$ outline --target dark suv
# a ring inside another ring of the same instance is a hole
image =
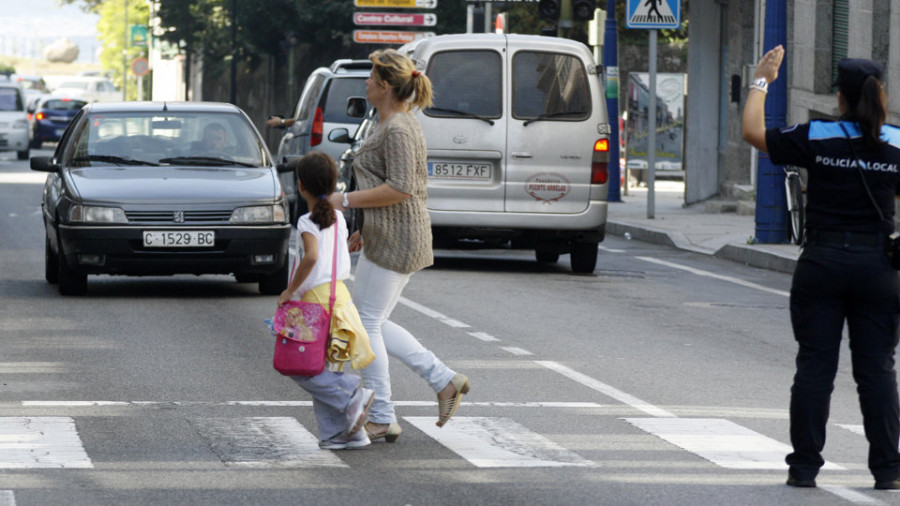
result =
[[[336,61],[329,67],[321,67],[312,72],[306,81],[292,117],[294,123],[284,128],[285,132],[279,144],[276,156],[277,162],[284,163],[294,156],[301,156],[312,151],[324,151],[338,161],[346,148],[346,144],[333,142],[328,139],[330,131],[336,128],[346,128],[351,131],[361,122],[361,118],[348,116],[348,99],[352,97],[366,97],[366,82],[372,67],[371,61],[342,59]],[[291,209],[291,221],[295,224],[299,215],[305,212],[305,205],[298,196],[293,174],[289,172],[283,172],[280,177],[283,188],[288,197]],[[340,186],[337,191],[344,191]]]

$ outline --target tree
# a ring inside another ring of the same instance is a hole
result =
[[[128,12],[127,21],[128,27],[125,23],[125,6],[122,1],[107,1],[99,6],[98,36],[102,42],[100,61],[102,67],[110,72],[112,81],[121,88],[126,83],[126,99],[133,100],[137,98],[137,93],[135,84],[135,76],[131,75],[130,66],[133,59],[145,55],[145,48],[130,46],[130,25],[147,25],[149,20],[149,11],[146,1],[130,0],[127,4]],[[123,57],[123,45],[126,51]],[[123,80],[129,78],[128,84]]]

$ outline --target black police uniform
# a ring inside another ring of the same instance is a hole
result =
[[[870,445],[868,465],[876,481],[896,480],[900,471],[898,440],[900,433],[900,409],[894,364],[900,306],[897,273],[892,269],[885,251],[888,235],[893,231],[894,199],[900,179],[900,129],[890,124],[882,126],[881,139],[887,143],[879,149],[866,149],[857,123],[814,120],[808,123],[766,131],[767,148],[773,164],[804,166],[808,169],[806,217],[807,239],[794,272],[790,296],[791,323],[799,347],[790,405],[790,435],[794,451],[786,457],[792,475],[801,480],[813,480],[824,462],[821,454],[825,441],[830,398],[837,369],[843,326],[847,321],[853,369],[863,416],[865,433]],[[862,171],[869,188],[883,215],[882,219],[865,189],[850,142],[862,161]]]

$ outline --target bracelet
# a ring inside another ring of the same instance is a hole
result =
[[[754,84],[752,84],[748,87],[752,90],[757,90],[763,93],[763,94],[767,94],[767,88],[765,87]]]

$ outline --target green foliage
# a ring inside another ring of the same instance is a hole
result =
[[[12,74],[15,73],[15,68],[11,64],[4,62],[0,62],[0,75],[4,75],[8,77]]]
[[[123,1],[108,1],[99,6],[98,37],[102,40],[103,44],[100,56],[100,62],[103,68],[111,73],[111,80],[121,89],[123,85],[123,71],[127,70],[128,80],[126,92],[128,101],[137,99],[136,80],[130,69],[131,63],[134,58],[145,55],[145,48],[130,46],[130,28],[126,31]],[[149,18],[149,10],[146,2],[133,0],[128,2],[128,8],[127,25],[147,25]],[[126,42],[126,36],[128,41],[128,47],[123,58],[123,46]]]

